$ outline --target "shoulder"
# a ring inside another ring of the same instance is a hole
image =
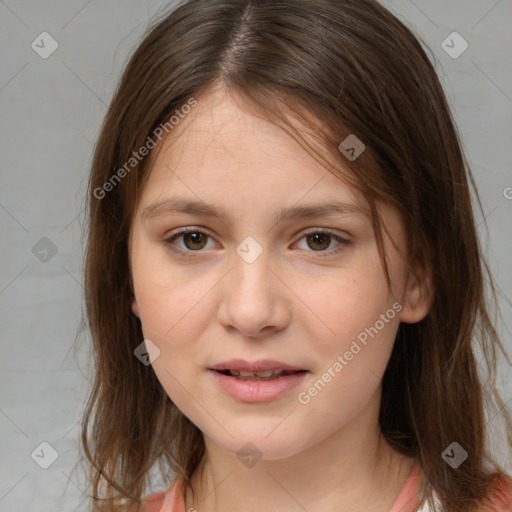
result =
[[[176,476],[171,482],[166,490],[155,493],[148,496],[142,500],[141,512],[184,512],[185,505],[184,502],[184,481],[182,477]]]
[[[483,512],[510,512],[512,509],[512,479],[504,474],[497,475],[496,482],[491,499],[492,507],[483,510]]]
[[[150,495],[142,500],[142,505],[141,512],[159,512],[164,500],[166,492],[165,491],[161,491]]]
[[[509,477],[502,473],[495,474],[493,488],[487,501],[488,505],[482,505],[481,508],[478,508],[478,512],[512,512],[512,478]],[[443,510],[442,504],[436,491],[432,491],[432,497],[437,510]],[[417,512],[432,512],[432,509],[427,501],[423,501],[422,505],[417,510]]]
[[[497,474],[494,485],[487,504],[478,509],[479,512],[512,512],[512,479],[503,474]],[[426,508],[419,511],[420,512],[424,511],[426,512],[430,510]],[[436,498],[436,504],[440,503]]]

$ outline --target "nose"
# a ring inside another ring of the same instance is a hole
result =
[[[279,275],[278,266],[267,255],[271,252],[264,250],[262,254],[254,261],[250,263],[246,261],[235,252],[233,259],[234,267],[229,273],[223,284],[222,297],[218,312],[220,322],[226,329],[235,330],[245,337],[252,338],[267,336],[272,333],[282,330],[288,325],[291,315],[289,299],[292,294],[284,283],[283,277]]]

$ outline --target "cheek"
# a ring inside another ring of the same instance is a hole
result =
[[[310,333],[318,350],[329,352],[336,351],[342,353],[349,348],[353,340],[359,339],[363,343],[369,336],[368,329],[375,335],[374,329],[376,321],[380,339],[394,338],[393,331],[398,323],[392,320],[397,316],[392,307],[393,301],[377,262],[373,265],[368,265],[332,272],[323,279],[294,279],[294,292],[301,300],[302,321],[308,324]],[[384,321],[380,320],[384,314]]]
[[[135,292],[144,334],[156,336],[164,341],[168,338],[184,338],[183,330],[198,327],[198,322],[203,317],[208,306],[205,294],[215,283],[212,275],[210,279],[207,273],[201,277],[191,275],[190,271],[182,270],[175,266],[174,268],[166,262],[163,255],[151,261],[135,260],[133,268],[133,276]]]
[[[316,356],[314,388],[304,389],[302,404],[310,400],[310,405],[326,412],[332,409],[334,403],[342,405],[335,414],[339,421],[359,409],[376,390],[384,372],[392,350],[399,322],[398,311],[402,306],[391,298],[377,255],[377,261],[372,264],[350,269],[331,275],[328,281],[321,282],[312,280],[299,290],[303,297],[307,297],[307,304],[310,308],[302,326],[309,334],[311,348]],[[317,315],[309,314],[313,310]]]
[[[177,284],[175,280],[172,287],[164,286],[160,283],[147,281],[146,286],[140,289],[138,300],[141,307],[141,321],[145,338],[149,338],[159,349],[159,355],[152,363],[153,371],[167,394],[180,411],[195,423],[204,421],[204,411],[199,405],[202,401],[191,400],[191,397],[201,397],[200,388],[196,388],[197,374],[201,371],[204,358],[204,348],[197,342],[208,323],[206,319],[213,313],[205,310],[207,306],[205,300],[201,301],[205,291],[191,289],[188,283]]]
[[[340,333],[335,339],[328,342],[324,339],[322,344],[315,347],[315,351],[318,357],[319,364],[316,369],[317,387],[321,392],[327,402],[340,399],[343,404],[356,406],[367,393],[373,393],[377,387],[383,375],[393,348],[398,322],[390,316],[386,318],[388,323],[378,318],[365,326],[353,319],[348,319],[346,325],[340,326]],[[323,388],[328,388],[327,393],[323,392]],[[393,309],[385,310],[394,313]]]
[[[369,334],[365,345],[356,338],[340,336],[337,341],[329,346],[324,346],[322,352],[317,352],[323,362],[322,366],[305,387],[298,390],[296,398],[296,409],[298,409],[296,428],[306,433],[301,442],[304,447],[310,446],[335,432],[343,425],[347,425],[360,413],[368,416],[368,421],[373,421],[372,410],[378,410],[380,398],[379,391],[380,383],[392,350],[396,323],[391,322],[372,338]],[[289,435],[293,437],[293,430]]]
[[[157,267],[148,267],[134,276],[135,289],[144,339],[149,339],[158,347],[159,355],[152,363],[153,370],[166,392],[177,406],[183,411],[182,407],[190,407],[190,391],[194,394],[191,385],[194,381],[194,374],[201,365],[205,356],[196,340],[201,340],[201,332],[206,329],[212,314],[205,294],[209,288],[207,280],[202,284],[184,279],[176,272],[171,276],[169,272],[159,272]]]

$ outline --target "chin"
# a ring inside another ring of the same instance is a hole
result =
[[[232,431],[233,438],[218,440],[212,439],[214,443],[238,458],[249,468],[263,460],[278,460],[290,457],[301,451],[301,447],[288,437],[271,434],[268,438],[260,432],[253,435],[246,430],[243,434],[237,435]]]

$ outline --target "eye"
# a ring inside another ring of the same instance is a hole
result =
[[[192,227],[182,229],[164,240],[163,245],[169,248],[172,252],[185,257],[193,256],[192,252],[199,252],[206,247],[208,238],[213,238],[208,233],[197,228]],[[347,245],[352,242],[327,230],[316,229],[305,233],[300,239],[300,241],[304,239],[308,247],[313,249],[311,252],[322,253],[318,256],[325,256],[339,252]],[[334,239],[338,244],[334,249],[326,250],[332,243]],[[182,238],[184,247],[178,247],[175,241]]]
[[[169,237],[164,240],[164,245],[174,252],[185,256],[189,256],[188,252],[197,252],[205,247],[205,243],[208,238],[211,238],[209,234],[196,228],[185,228]],[[185,247],[183,248],[177,248],[174,241],[179,238],[183,239]]]
[[[305,240],[308,247],[313,249],[313,252],[317,252],[322,253],[321,256],[326,256],[331,254],[335,254],[342,250],[347,245],[351,243],[349,240],[345,239],[340,236],[335,234],[328,230],[320,230],[312,230],[306,233],[300,240]],[[325,249],[329,247],[334,239],[339,244],[333,249],[326,251]]]

